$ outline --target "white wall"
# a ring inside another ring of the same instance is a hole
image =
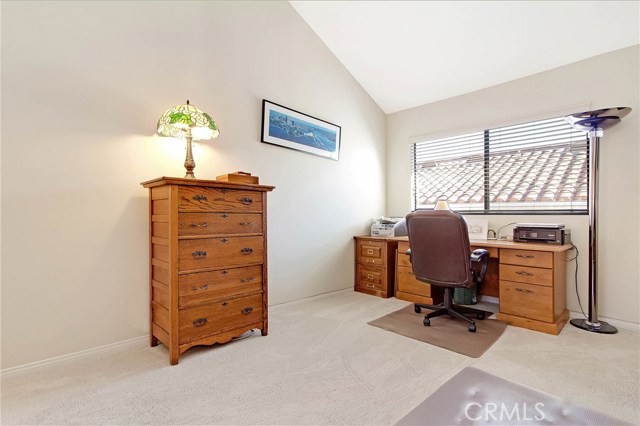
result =
[[[640,88],[639,46],[633,46],[559,68],[468,94],[392,114],[387,117],[387,214],[397,216],[405,215],[411,207],[409,155],[410,141],[422,137],[428,139],[463,133],[501,125],[559,116],[594,109],[625,106],[634,109],[619,125],[606,131],[602,140],[600,156],[599,229],[598,249],[599,253],[599,316],[640,324],[640,272],[638,268],[640,228],[640,177],[638,163],[640,156],[639,144]],[[587,262],[588,256],[588,216],[508,216],[494,215],[488,217],[490,226],[495,229],[510,222],[563,222],[572,230],[572,237],[580,251],[578,284],[584,309],[588,308]],[[568,267],[568,309],[579,311],[574,285],[573,268]]]
[[[274,304],[353,286],[352,235],[365,233],[370,218],[384,214],[385,116],[287,2],[85,2],[2,2],[2,369],[143,336],[148,332],[148,257],[147,192],[138,183],[161,176],[183,176],[184,146],[154,136],[155,124],[163,111],[188,99],[212,115],[222,129],[219,139],[195,147],[196,177],[206,179],[242,169],[260,177],[260,183],[277,186],[268,196],[270,303]],[[339,162],[260,143],[261,100],[265,98],[342,126],[342,146]]]

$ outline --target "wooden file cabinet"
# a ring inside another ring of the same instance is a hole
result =
[[[397,240],[392,238],[380,237],[355,236],[355,271],[354,290],[356,291],[387,298],[394,296],[394,258],[397,245]]]
[[[268,327],[267,296],[267,243],[266,194],[274,187],[205,180],[163,177],[141,184],[150,190],[150,345],[155,347],[159,341],[169,348],[171,365],[177,364],[180,354],[193,346],[227,342],[251,329],[260,329],[263,335],[267,335]]]
[[[431,287],[430,285],[418,280],[414,276],[410,259],[406,252],[409,248],[409,241],[398,241],[396,260],[396,281],[395,298],[416,303],[435,304],[441,303],[443,299],[443,291],[441,288]]]
[[[529,250],[501,248],[500,253],[499,276],[499,284],[500,306],[497,319],[506,320],[509,324],[557,335],[570,317],[566,305],[566,250],[562,251]]]

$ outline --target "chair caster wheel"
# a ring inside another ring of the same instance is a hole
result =
[[[485,318],[485,314],[483,313],[479,313],[481,314],[477,314],[477,319],[480,320],[484,320]]]
[[[418,314],[421,313],[421,308],[419,306],[415,306],[414,304],[414,312]]]
[[[474,324],[469,324],[468,327],[468,331],[471,332],[476,332],[476,325]]]
[[[430,326],[430,319],[428,318],[424,318],[423,323],[424,326]]]

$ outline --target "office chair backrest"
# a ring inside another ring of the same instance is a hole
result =
[[[407,215],[406,219],[410,245],[413,271],[416,278],[434,285],[446,287],[471,287],[473,283],[470,265],[470,246],[467,227],[466,223],[461,215],[450,211],[438,210],[418,210]]]

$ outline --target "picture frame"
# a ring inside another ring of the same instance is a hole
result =
[[[262,142],[287,148],[338,161],[341,142],[341,127],[337,125],[263,99],[262,108]]]

